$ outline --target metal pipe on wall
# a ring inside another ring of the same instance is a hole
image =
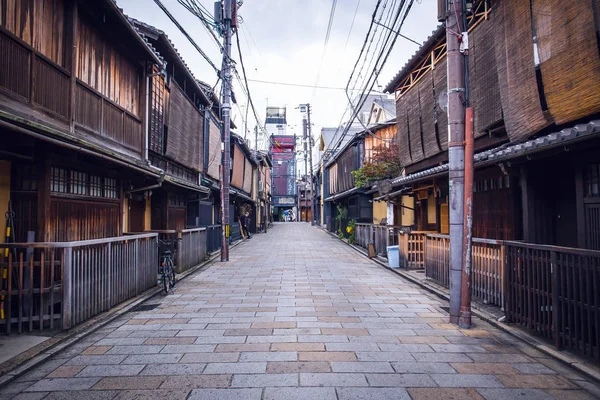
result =
[[[472,243],[472,214],[473,204],[474,160],[474,115],[472,107],[466,108],[465,155],[464,213],[463,257],[464,266],[462,275],[461,294],[461,305],[459,323],[460,328],[467,329],[471,327],[471,285]]]

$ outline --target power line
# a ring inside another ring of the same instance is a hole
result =
[[[335,15],[336,6],[337,4],[337,0],[333,0],[329,18],[328,25],[326,32],[324,45],[320,60],[319,66],[314,86],[318,85],[320,78],[321,71],[325,54],[326,54],[332,26]],[[314,90],[313,92],[313,98],[314,96]]]
[[[196,43],[181,25],[177,20],[168,10],[162,3],[160,0],[153,0],[169,18],[173,23],[195,48],[211,66],[218,74],[221,73],[219,69],[206,54]]]
[[[300,87],[311,88],[321,89],[334,90],[345,90],[345,88],[343,87],[335,87],[327,86],[313,85],[284,82],[271,81],[252,79],[248,79],[248,81],[252,81],[252,82],[268,84],[286,86]],[[354,90],[358,90],[360,89],[356,89]],[[385,92],[381,92],[382,94]]]

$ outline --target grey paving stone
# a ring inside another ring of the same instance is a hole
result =
[[[26,389],[25,392],[71,391],[78,390],[76,391],[89,389],[97,383],[102,378],[96,377],[90,378],[65,378],[43,379],[35,383]]]
[[[206,364],[201,363],[187,364],[179,363],[177,364],[150,364],[145,367],[140,373],[140,375],[166,376],[179,375],[196,375],[200,374],[204,371]]]
[[[331,366],[332,372],[345,372],[358,373],[362,372],[367,373],[393,373],[394,370],[389,362],[330,362]]]
[[[410,397],[406,389],[400,388],[379,388],[372,387],[368,388],[338,388],[337,391],[339,400],[381,400],[385,399],[404,400],[410,400]]]
[[[194,353],[213,352],[216,346],[212,344],[208,345],[199,345],[193,344],[195,345],[166,345],[161,351],[161,353],[166,354]]]
[[[372,361],[386,361],[388,362],[397,361],[414,362],[414,357],[410,354],[406,352],[380,352],[356,352],[356,355],[359,361],[363,361],[367,362]]]
[[[112,365],[119,364],[128,357],[126,355],[85,355],[74,357],[68,361],[67,361],[65,365]]]
[[[122,376],[133,376],[138,374],[144,367],[144,365],[94,365],[86,367],[80,372],[75,377],[99,377]]]
[[[141,345],[146,340],[143,338],[126,337],[128,338],[106,338],[99,341],[95,343],[96,346],[115,345]]]
[[[449,353],[483,353],[487,351],[483,348],[477,345],[457,344],[430,344],[431,348],[436,352]]]
[[[77,391],[63,391],[51,392],[43,399],[48,400],[79,400],[84,398],[86,400],[108,400],[116,398],[119,394],[119,391],[107,390],[94,390],[85,392]]]
[[[244,352],[246,353],[241,353],[239,361],[241,362],[262,361],[297,361],[298,357],[298,352]]]
[[[189,390],[167,389],[162,389],[160,390],[157,389],[153,390],[130,390],[120,391],[118,396],[114,400],[160,400],[164,399],[175,400],[185,400],[190,392]]]
[[[410,353],[417,361],[422,362],[458,362],[465,363],[473,362],[473,360],[467,356],[463,354],[455,353]]]
[[[440,374],[454,374],[458,372],[447,363],[435,362],[396,362],[391,364],[397,373],[401,373],[406,374],[406,373],[427,374],[433,373]]]
[[[511,400],[516,399],[539,400],[551,400],[555,398],[547,393],[541,390],[537,389],[478,389],[478,392],[487,400]]]
[[[346,351],[367,352],[372,352],[381,350],[377,344],[373,343],[326,343],[325,345],[327,351]]]
[[[492,375],[457,374],[431,374],[432,379],[441,387],[480,388],[500,388],[504,386]]]
[[[160,345],[140,345],[138,346],[115,346],[109,350],[106,354],[109,355],[120,355],[143,354],[156,354],[160,353],[164,346]]]
[[[139,355],[131,355],[124,359],[121,364],[165,364],[178,363],[184,355],[182,354],[151,354],[145,355],[145,354]]]
[[[347,386],[352,387],[368,386],[368,384],[364,374],[344,373],[300,373],[300,386],[314,386],[318,387],[322,386],[343,387]]]
[[[437,386],[430,376],[426,374],[367,374],[366,377],[370,385],[376,387],[433,387]]]
[[[239,363],[209,363],[204,370],[204,374],[249,374],[247,373],[256,374],[266,373],[267,362],[241,362]]]
[[[430,345],[423,344],[395,344],[383,343],[379,345],[381,351],[399,352],[418,353],[425,353],[434,352]]]
[[[229,336],[211,337],[207,337],[201,336],[196,339],[194,343],[197,344],[225,344],[246,343],[246,336]]]
[[[207,363],[230,362],[235,362],[239,361],[240,353],[235,352],[225,353],[218,352],[220,353],[194,353],[184,354],[180,361],[180,362],[185,363]]]
[[[469,358],[476,362],[491,363],[527,363],[532,361],[524,356],[517,354],[507,354],[485,353],[468,353]]]
[[[245,387],[249,388],[256,387],[297,387],[299,378],[298,374],[234,374],[231,387]]]
[[[296,335],[280,335],[276,336],[251,336],[247,337],[246,343],[289,343],[298,342],[298,339]]]
[[[12,395],[3,395],[1,391],[0,392],[0,399],[3,400],[9,400],[7,399],[16,400],[39,400],[45,397],[50,393],[47,392],[38,392],[20,393],[13,397]]]
[[[214,399],[223,400],[260,400],[262,395],[262,389],[257,388],[255,389],[197,389],[192,391],[188,396],[188,400],[216,400]]]
[[[549,368],[541,364],[527,363],[512,363],[511,366],[516,369],[520,372],[524,374],[535,374],[539,375],[546,374],[556,374],[556,372]]]
[[[164,338],[175,337],[180,330],[159,330],[157,331],[135,331],[130,333],[128,337],[133,338]]]
[[[266,388],[264,395],[263,400],[337,400],[337,395],[334,387],[297,387],[295,388]]]

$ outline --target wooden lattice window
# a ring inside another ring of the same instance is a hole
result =
[[[67,187],[68,189],[67,182],[68,172],[66,169],[53,167],[51,170],[51,191],[58,193],[67,193]]]
[[[74,171],[70,171],[69,192],[70,194],[79,195],[88,195],[89,191],[88,174],[83,172]]]
[[[105,178],[104,181],[104,197],[111,199],[118,199],[117,183],[116,179],[109,178]]]
[[[176,193],[169,193],[168,198],[168,200],[169,206],[178,207],[185,207],[187,202],[186,201],[186,196],[182,194]]]
[[[97,197],[101,197],[103,196],[102,185],[102,179],[100,176],[96,176],[92,175],[91,177],[90,175],[90,196]]]
[[[164,105],[165,89],[164,78],[159,75],[152,78],[151,99],[152,103],[150,119],[150,149],[158,154],[164,154]]]
[[[600,197],[600,164],[589,164],[585,171],[584,177],[585,197]]]

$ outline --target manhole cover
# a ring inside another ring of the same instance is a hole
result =
[[[135,307],[130,311],[133,312],[145,312],[153,310],[157,308],[160,304],[142,304]]]

